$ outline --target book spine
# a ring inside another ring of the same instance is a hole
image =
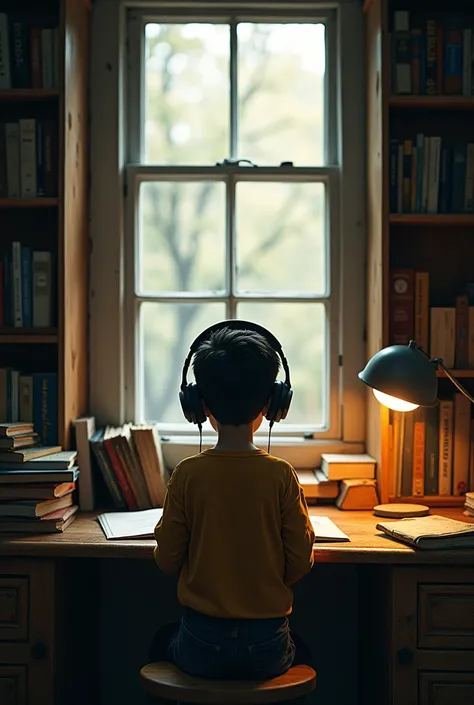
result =
[[[22,305],[23,325],[26,327],[32,327],[32,283],[31,260],[31,248],[22,246],[21,251],[22,294]]]
[[[11,370],[8,369],[6,372],[6,420],[11,423],[12,417],[12,389]]]
[[[443,147],[441,156],[440,193],[440,204],[439,211],[442,213],[449,213],[451,209],[451,204],[450,193],[452,177],[451,168],[451,151],[449,147]]]
[[[33,379],[32,375],[21,375],[19,381],[19,421],[33,422]]]
[[[25,22],[16,19],[12,19],[10,27],[11,47],[11,65],[12,85],[16,88],[29,88],[31,84],[29,50],[29,36],[28,28]]]
[[[402,204],[403,212],[410,212],[411,198],[411,183],[412,161],[412,140],[405,140],[403,144],[403,189]]]
[[[444,76],[444,28],[439,22],[437,26],[436,45],[436,55],[437,85],[437,94],[443,94]]]
[[[21,260],[21,244],[16,241],[12,243],[12,264],[13,286],[13,309],[14,327],[23,327],[22,297],[22,283]]]
[[[56,373],[35,373],[33,376],[33,417],[35,431],[41,438],[43,445],[56,445],[58,436],[58,378]]]
[[[455,309],[450,307],[442,308],[431,308],[430,335],[430,357],[443,359],[445,365],[449,368],[454,368],[455,360]]]
[[[403,446],[401,462],[401,487],[399,488],[400,496],[411,496],[413,463],[413,457],[414,421],[414,414],[404,414],[403,425],[404,423]]]
[[[122,467],[114,446],[114,440],[111,438],[103,441],[103,445],[108,457],[125,502],[129,511],[133,511],[139,509],[134,495],[130,487]]]
[[[422,44],[422,31],[418,28],[413,28],[410,33],[411,45],[411,94],[420,94],[421,90],[421,66]]]
[[[417,408],[414,413],[414,425],[413,448],[413,479],[412,492],[414,496],[424,496],[424,481],[425,459],[425,429],[424,408]]]
[[[439,456],[439,412],[438,407],[426,407],[425,412],[425,465],[424,488],[424,494],[430,496],[438,494]]]
[[[42,62],[41,39],[41,29],[37,27],[32,27],[30,31],[31,66],[32,87],[38,89],[42,88]]]
[[[429,272],[415,272],[415,310],[414,337],[418,344],[426,351],[429,349]]]
[[[452,491],[453,449],[453,401],[441,401],[439,407],[439,494],[443,496],[450,495]]]
[[[90,445],[96,459],[99,468],[101,472],[105,483],[108,489],[116,509],[121,509],[125,507],[125,503],[116,480],[112,469],[109,463],[108,457],[101,441],[95,441],[91,440]]]
[[[469,320],[469,304],[467,295],[464,295],[456,297],[456,328],[455,351],[455,367],[458,369],[467,369],[469,362],[469,336],[468,332]]]
[[[409,22],[409,12],[405,11],[396,11],[394,14],[394,33],[393,37],[394,45],[394,94],[411,94],[411,53],[410,48],[411,42]]]
[[[424,135],[420,133],[417,136],[416,140],[418,157],[417,160],[416,189],[415,212],[420,213],[422,212],[422,202],[423,180],[424,161],[425,157]]]
[[[59,89],[60,79],[60,58],[61,54],[60,47],[60,31],[58,26],[53,29],[53,86],[55,89]]]
[[[399,144],[398,148],[397,165],[397,206],[396,213],[403,213],[403,191],[404,157],[404,149],[403,144]]]
[[[20,197],[20,148],[19,123],[6,123],[5,128],[6,149],[7,167],[7,175],[8,197],[13,198]]]
[[[431,138],[424,136],[423,157],[423,164],[422,183],[421,208],[421,212],[426,213],[428,209],[428,190],[430,167]]]
[[[51,252],[33,251],[32,276],[33,300],[33,327],[50,327],[52,322],[51,318],[52,290],[52,279]]]
[[[54,87],[53,72],[53,30],[49,28],[41,29],[42,64],[42,76],[43,88],[47,89],[51,89]]]
[[[426,23],[426,72],[424,90],[425,95],[436,95],[438,91],[437,80],[437,26],[435,20],[428,19]]]
[[[390,332],[391,344],[397,344],[406,345],[413,338],[414,330],[414,271],[406,269],[400,269],[398,270],[391,270],[390,275]]]
[[[392,139],[390,142],[390,212],[395,214],[398,210],[398,196],[397,192],[398,178],[398,140]]]
[[[466,150],[466,167],[465,182],[464,205],[464,212],[474,212],[474,143],[468,143]]]
[[[5,124],[0,122],[0,198],[5,198],[8,194],[8,182],[7,167],[6,144]]]
[[[58,189],[58,184],[57,179],[58,173],[57,150],[57,141],[55,123],[50,120],[45,120],[42,124],[42,136],[43,144],[42,151],[44,163],[43,170],[43,183],[45,196],[53,197],[57,195]]]
[[[44,146],[43,125],[39,120],[37,123],[36,140],[36,162],[37,184],[37,196],[45,196],[44,177],[45,166],[44,161]]]
[[[463,63],[462,70],[462,92],[464,96],[471,96],[472,74],[472,28],[465,28],[463,31],[463,36],[462,59]]]
[[[419,168],[418,161],[418,150],[416,146],[413,146],[412,151],[411,176],[411,182],[410,205],[410,211],[415,213],[416,207],[416,196],[417,176],[417,172]]]
[[[433,214],[437,213],[438,209],[439,179],[440,165],[441,137],[432,137],[430,140],[430,154],[429,161],[430,165],[428,181],[428,201],[427,212]]]
[[[17,422],[19,419],[19,372],[15,370],[11,370],[10,380],[11,388],[10,386],[11,400],[11,415],[10,417],[12,422]]]
[[[444,83],[444,92],[449,95],[460,95],[462,91],[462,35],[459,18],[448,16],[446,23],[445,60]]]
[[[0,13],[0,90],[6,90],[11,88],[11,72],[10,55],[9,34],[8,19],[6,13]]]
[[[453,163],[452,186],[452,197],[451,195],[452,211],[455,213],[462,213],[464,209],[465,183],[466,175],[466,159],[467,157],[465,144],[459,144],[454,146],[453,151]]]
[[[470,440],[471,410],[471,402],[462,394],[456,394],[454,400],[454,430],[453,453],[453,487],[452,491],[455,496],[464,495],[468,489],[469,473],[469,450]]]
[[[11,263],[11,256],[7,251],[4,255],[3,266],[4,292],[4,323],[7,328],[13,326],[13,305],[12,288],[11,284],[12,280]]]
[[[19,121],[20,131],[20,155],[21,193],[22,197],[33,198],[37,196],[36,149],[36,119],[24,119]]]

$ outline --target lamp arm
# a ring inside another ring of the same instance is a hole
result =
[[[474,404],[474,396],[471,395],[455,377],[451,374],[449,370],[444,364],[443,360],[440,358],[431,360],[437,365],[438,368],[442,369],[448,378],[453,384],[470,402]]]

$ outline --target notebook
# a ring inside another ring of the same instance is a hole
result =
[[[474,548],[474,523],[468,523],[435,515],[425,516],[425,517],[378,523],[375,528],[400,541],[421,549]]]
[[[107,539],[117,540],[124,539],[149,539],[154,537],[154,529],[163,514],[161,507],[147,510],[123,512],[111,512],[102,514],[97,517]],[[315,542],[329,542],[350,541],[349,537],[340,530],[329,518],[322,516],[312,516],[311,520],[316,537]]]

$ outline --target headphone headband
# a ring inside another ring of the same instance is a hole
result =
[[[275,336],[268,330],[260,325],[250,321],[235,319],[228,319],[212,325],[203,331],[192,343],[188,354],[183,365],[181,387],[182,392],[187,384],[187,374],[191,361],[192,357],[202,343],[215,331],[225,328],[230,328],[236,330],[250,330],[258,333],[265,338],[275,351],[280,357],[285,376],[285,385],[291,390],[290,374],[288,362],[283,352],[281,344]]]

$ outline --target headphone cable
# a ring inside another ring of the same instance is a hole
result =
[[[274,422],[274,420],[271,420],[269,424],[268,444],[267,451],[270,455],[271,434],[272,429]]]
[[[203,452],[202,451],[202,424],[198,422],[199,434],[200,439],[199,444],[199,453]]]

